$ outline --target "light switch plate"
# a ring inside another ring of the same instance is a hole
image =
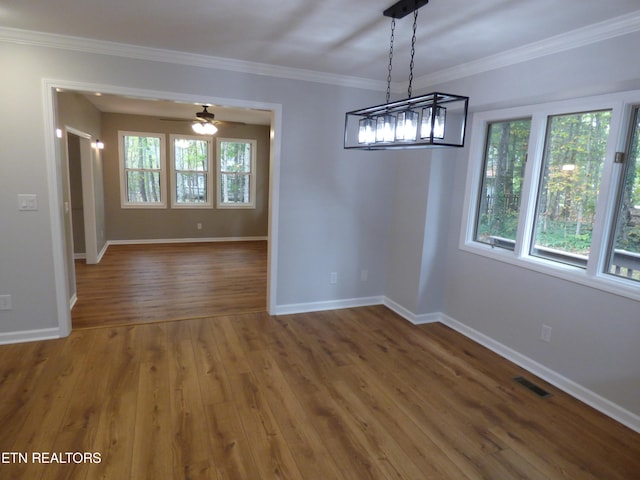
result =
[[[11,295],[0,295],[0,310],[12,310]]]
[[[18,209],[21,211],[35,211],[38,209],[37,200],[37,194],[18,194]]]

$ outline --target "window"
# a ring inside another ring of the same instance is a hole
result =
[[[531,254],[585,268],[590,252],[594,218],[598,197],[607,144],[609,136],[611,111],[600,111],[549,116],[540,185],[537,200],[534,238],[531,250]]]
[[[481,190],[475,228],[475,240],[498,247],[513,250],[515,243],[519,214],[521,191],[531,123],[530,119],[493,122],[488,124]]]
[[[212,184],[210,172],[211,166],[210,140],[199,137],[171,135],[172,152],[172,174],[171,178],[172,198],[172,206],[184,208],[212,207],[211,197]]]
[[[255,176],[256,162],[255,158],[256,152],[256,140],[224,139],[218,138],[217,142],[218,152],[218,186],[217,207],[222,208],[255,208],[255,197],[256,185]]]
[[[473,121],[460,249],[640,300],[640,106],[640,91],[602,96],[474,114]],[[624,154],[624,163],[615,162]]]
[[[613,241],[608,258],[608,272],[614,275],[635,280],[640,280],[640,144],[640,108],[636,107],[633,115],[632,132],[626,161],[618,195],[618,207],[614,223]]]
[[[121,205],[126,208],[158,207],[163,208],[167,206],[164,192],[165,178],[165,156],[164,152],[165,136],[161,134],[156,134],[129,132],[119,132],[119,142],[121,185]]]

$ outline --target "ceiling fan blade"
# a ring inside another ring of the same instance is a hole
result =
[[[192,123],[196,121],[203,122],[201,123],[206,123],[206,121],[202,119],[198,118],[191,119],[179,118],[158,118],[162,121],[181,122],[187,122]],[[218,125],[246,125],[246,122],[233,121],[217,120],[213,120],[209,122]]]
[[[176,118],[159,118],[160,121],[164,121],[181,122],[193,122],[194,120],[195,119]]]

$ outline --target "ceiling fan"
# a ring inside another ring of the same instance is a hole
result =
[[[199,134],[203,134],[212,135],[216,133],[218,129],[216,125],[247,125],[243,122],[215,120],[215,114],[208,111],[209,105],[202,105],[203,110],[196,113],[194,119],[163,118],[160,120],[169,121],[185,121],[192,122],[192,129]]]

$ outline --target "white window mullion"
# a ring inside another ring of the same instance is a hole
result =
[[[542,113],[537,113],[532,116],[531,125],[531,133],[529,142],[528,155],[525,171],[522,193],[518,228],[514,253],[519,258],[528,256],[532,240],[538,191],[540,180],[540,171],[543,160],[543,156],[547,125],[547,115]]]

